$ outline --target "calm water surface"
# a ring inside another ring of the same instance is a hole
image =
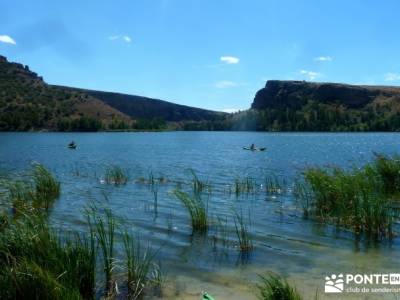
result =
[[[24,174],[34,162],[40,162],[56,174],[62,184],[62,195],[53,208],[50,221],[57,227],[67,230],[85,230],[83,211],[90,203],[110,207],[125,227],[137,233],[143,241],[148,241],[154,249],[159,249],[158,258],[167,274],[167,281],[164,299],[198,299],[201,291],[207,290],[218,299],[256,299],[252,290],[258,274],[274,271],[289,277],[303,294],[311,298],[317,289],[322,293],[325,275],[333,273],[381,273],[398,272],[400,256],[398,239],[389,244],[371,245],[362,241],[357,242],[350,233],[338,231],[329,226],[324,226],[303,219],[301,212],[292,195],[293,180],[304,167],[316,165],[351,167],[360,166],[373,158],[373,152],[392,154],[400,150],[400,135],[376,133],[360,134],[300,133],[180,132],[157,133],[0,133],[0,174]],[[194,171],[201,180],[210,182],[213,191],[203,196],[208,201],[208,211],[213,221],[208,236],[192,236],[188,214],[171,192],[176,188],[189,189],[192,177],[190,169]],[[256,249],[248,256],[239,255],[234,230],[233,216],[235,211],[240,211],[251,219],[250,229]],[[110,165],[118,165],[129,171],[130,179],[127,185],[117,187],[104,184],[104,172]],[[237,197],[227,192],[236,178],[253,177],[257,182],[257,190],[255,194]],[[265,178],[273,173],[288,184],[286,190],[280,194],[268,195],[265,191]],[[148,185],[142,182],[141,178],[148,178],[150,171],[156,177],[166,178],[158,187],[157,203]],[[268,148],[264,153],[245,151],[241,148],[252,143]],[[66,146],[73,139],[78,145],[77,150],[69,150]],[[368,299],[382,299],[383,295],[370,295]],[[320,299],[331,298],[321,294]]]

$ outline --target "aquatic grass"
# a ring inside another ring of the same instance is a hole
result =
[[[11,205],[13,214],[16,216],[26,213],[30,210],[32,210],[32,204],[34,200],[35,196],[34,189],[33,191],[32,186],[24,182],[20,182],[16,181],[16,182],[7,182],[8,195],[9,201]]]
[[[142,249],[139,239],[135,240],[129,233],[125,232],[124,235],[124,247],[126,258],[127,280],[129,299],[136,299],[141,296],[146,288],[151,284],[153,284],[158,287],[162,284],[162,274],[158,265],[154,263],[156,252],[152,252],[149,247]]]
[[[55,200],[59,197],[60,193],[60,184],[54,176],[42,165],[39,164],[35,166],[33,174],[33,179],[35,187],[34,205],[37,206],[43,207],[47,210]]]
[[[8,182],[6,185],[8,191],[8,195],[15,215],[28,212],[29,210],[40,209],[48,210],[59,196],[60,194],[60,184],[52,174],[42,165],[36,165],[33,172],[32,179],[30,182],[14,181]]]
[[[313,211],[313,196],[311,191],[308,185],[304,181],[304,180],[297,178],[295,181],[293,189],[293,194],[294,196],[297,201],[297,203],[301,205],[303,212],[303,216],[306,220]]]
[[[124,185],[128,183],[129,177],[128,172],[120,167],[113,165],[115,166],[111,166],[106,169],[105,178],[105,182],[108,184],[112,184],[117,186],[120,185]]]
[[[192,185],[193,193],[196,194],[200,194],[206,190],[207,188],[208,192],[211,192],[211,187],[209,183],[201,181],[197,175],[194,171],[195,170],[190,169],[190,171],[192,175]]]
[[[251,194],[255,193],[256,189],[256,182],[253,178],[249,177],[246,177],[242,179],[240,178],[236,178],[233,187],[233,191],[236,196],[237,197],[238,197],[242,194]]]
[[[95,269],[94,264],[90,263],[95,254],[93,254],[94,248],[88,243],[84,243],[82,237],[78,243],[76,239],[62,239],[48,227],[46,217],[42,214],[25,215],[13,220],[4,228],[0,238],[0,282],[6,289],[0,288],[0,299],[92,299],[94,295],[95,283],[94,279]]]
[[[295,195],[302,204],[304,215],[313,217],[325,222],[332,223],[338,226],[350,229],[357,235],[363,234],[376,240],[387,238],[391,239],[394,235],[393,225],[399,216],[399,210],[396,201],[393,196],[397,193],[397,170],[397,161],[393,163],[389,157],[377,157],[374,161],[359,169],[345,170],[338,168],[325,169],[320,167],[306,169],[303,173],[303,178],[295,187]]]
[[[112,280],[113,270],[115,265],[114,248],[115,236],[116,220],[110,209],[105,209],[104,216],[99,216],[95,209],[92,209],[88,216],[89,225],[91,229],[94,233],[99,245],[102,256],[102,260],[106,283],[106,288],[109,293],[113,287]]]
[[[280,180],[276,175],[267,175],[265,178],[265,190],[267,194],[279,194],[283,192],[285,185],[286,184],[284,180]]]
[[[373,163],[369,165],[367,165],[365,169],[371,173],[376,173],[381,181],[383,190],[385,194],[391,195],[400,192],[400,155],[387,156],[380,154],[374,153],[375,159]]]
[[[205,204],[199,195],[192,196],[180,190],[176,190],[172,193],[178,198],[188,211],[190,215],[191,219],[192,227],[193,232],[203,233],[207,231],[209,223],[207,215],[207,208]]]
[[[237,238],[238,238],[239,248],[241,252],[250,252],[253,248],[253,243],[252,238],[249,231],[250,221],[250,212],[247,220],[246,220],[243,215],[242,211],[239,212],[241,213],[235,212],[234,219],[235,230]]]
[[[287,281],[287,280],[278,275],[270,273],[262,277],[260,274],[260,282],[257,286],[258,292],[258,299],[263,300],[301,300],[303,299],[299,293],[297,292],[296,288],[291,286]]]
[[[222,247],[226,247],[228,244],[228,219],[227,217],[223,218],[221,216],[217,216],[217,221],[215,225],[215,231],[213,237],[213,247],[216,248],[218,240],[220,240],[221,244]]]

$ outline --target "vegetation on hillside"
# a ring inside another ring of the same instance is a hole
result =
[[[283,92],[266,92],[267,89],[262,89],[263,93],[257,93],[255,103],[260,104],[256,108],[232,114],[226,114],[175,104],[160,100],[136,96],[49,85],[27,67],[16,63],[9,63],[5,58],[0,56],[0,131],[26,131],[43,130],[62,131],[88,131],[111,130],[117,131],[136,130],[168,130],[253,131],[400,131],[400,108],[397,102],[399,91],[394,88],[382,88],[382,93],[378,93],[380,86],[373,89],[375,99],[369,100],[368,88],[366,94],[357,95],[357,105],[345,103],[352,100],[323,101],[317,97],[326,97],[326,95],[316,93],[312,83],[298,83],[295,89],[286,87],[290,82],[278,83]],[[346,86],[347,97],[352,95],[352,86]],[[354,86],[355,91],[364,89]]]

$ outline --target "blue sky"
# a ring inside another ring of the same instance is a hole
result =
[[[246,109],[250,106],[256,91],[262,87],[267,79],[327,81],[361,84],[400,85],[400,58],[399,19],[400,2],[396,0],[375,1],[369,0],[325,1],[275,0],[104,0],[36,1],[4,0],[0,2],[0,54],[7,56],[10,60],[27,64],[49,83],[148,96],[188,105],[218,110]]]

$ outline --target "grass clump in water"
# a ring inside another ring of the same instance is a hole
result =
[[[48,209],[51,204],[59,197],[60,193],[60,184],[48,170],[44,166],[39,164],[35,166],[33,177],[35,189],[35,197],[36,201],[40,201],[42,206]]]
[[[36,210],[41,209],[46,211],[51,207],[54,202],[60,195],[60,184],[54,176],[42,165],[36,165],[33,172],[32,180],[29,182],[24,182],[16,181],[7,183],[8,195],[15,215],[26,213],[31,210]]]
[[[284,189],[285,184],[284,180],[280,180],[276,175],[270,175],[265,177],[265,189],[267,194],[281,194]]]
[[[83,236],[63,240],[48,227],[46,215],[25,215],[17,219],[13,219],[2,231],[0,237],[0,299],[92,299],[95,291],[95,252],[94,243],[90,242],[90,238]]]
[[[239,215],[239,212],[235,212],[234,220],[235,228],[236,235],[238,239],[240,251],[244,253],[249,252],[253,249],[253,244],[251,236],[249,231],[248,224],[250,221],[250,215],[247,222],[243,216],[242,210]]]
[[[263,300],[302,300],[302,298],[295,288],[290,285],[287,280],[277,275],[271,273],[265,276],[260,276],[261,283],[257,285],[258,291],[258,299]]]
[[[106,169],[105,178],[105,182],[108,184],[120,185],[124,185],[128,182],[129,178],[128,173],[127,171],[118,166],[111,166]]]
[[[107,292],[111,292],[113,285],[112,279],[113,271],[115,263],[114,252],[115,233],[116,225],[116,221],[110,209],[106,209],[104,217],[98,215],[94,207],[88,214],[89,225],[93,234],[98,242],[102,256],[103,268],[105,276],[106,284],[106,288]]]
[[[137,299],[144,293],[145,289],[151,286],[160,290],[162,279],[162,275],[159,266],[153,262],[156,254],[157,253],[151,251],[149,247],[142,249],[140,242],[141,241],[133,239],[131,235],[126,232],[124,235],[124,247],[126,258],[127,280],[129,299]]]
[[[234,183],[233,190],[233,191],[237,198],[238,197],[242,194],[251,194],[255,192],[256,188],[256,184],[255,180],[249,177],[245,177],[244,179],[236,178]]]
[[[375,239],[390,238],[394,237],[393,225],[399,214],[394,196],[400,192],[400,160],[396,157],[389,157],[377,155],[374,161],[359,169],[345,170],[337,168],[332,169],[316,168],[309,168],[303,172],[303,182],[296,184],[295,195],[301,201],[305,216],[315,217],[323,221],[332,223],[350,229],[357,235],[362,234]]]
[[[204,181],[200,180],[196,173],[192,170],[190,170],[190,171],[192,175],[192,184],[193,192],[195,195],[199,195],[207,189],[210,193],[211,189],[211,185],[206,182],[202,182]]]
[[[207,214],[207,208],[200,196],[196,195],[193,197],[188,194],[184,192],[179,190],[175,190],[174,195],[178,198],[188,211],[190,215],[191,219],[192,227],[193,232],[207,232],[209,224]]]

